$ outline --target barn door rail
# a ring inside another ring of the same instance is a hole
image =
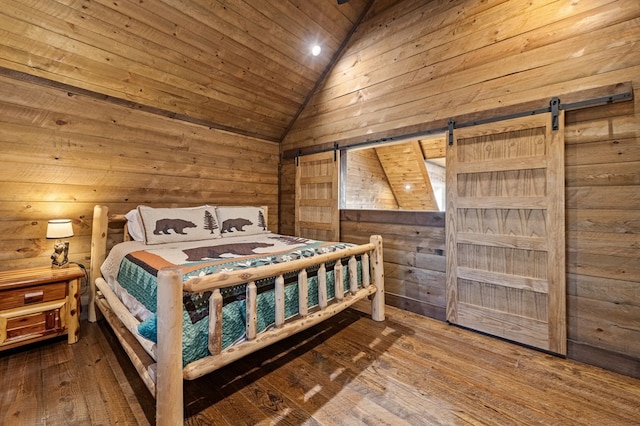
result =
[[[560,110],[569,111],[599,105],[614,103],[632,99],[632,92],[628,93],[622,93],[583,100],[581,101],[563,104],[558,96],[550,99],[548,107],[524,111],[477,120],[459,123],[454,122],[453,128],[463,128],[477,125],[507,120],[520,117],[529,116],[546,113],[552,113],[552,130],[557,131],[559,128],[559,114]],[[452,133],[453,129],[449,125],[449,145],[453,145],[453,140]]]
[[[547,101],[541,99],[512,106],[476,112],[434,121],[391,131],[394,135],[389,135],[369,140],[360,140],[373,135],[358,136],[358,139],[351,139],[341,140],[339,149],[346,150],[412,139],[434,134],[449,132],[449,144],[453,143],[452,133],[454,129],[472,126],[515,118],[551,112],[554,116],[554,130],[557,130],[559,110],[570,111],[595,106],[633,100],[633,88],[631,82],[623,82],[615,84],[573,92],[554,97]],[[301,156],[336,150],[337,141],[305,149],[294,149],[283,152],[282,159],[297,158]],[[547,103],[547,105],[540,107],[535,107]],[[566,102],[560,102],[564,98]]]

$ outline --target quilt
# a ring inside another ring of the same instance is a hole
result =
[[[183,243],[164,244],[149,246],[133,245],[128,251],[112,250],[115,256],[121,251],[116,281],[128,298],[133,298],[145,313],[138,329],[141,335],[153,341],[157,341],[156,301],[157,297],[157,275],[159,270],[168,266],[180,266],[184,272],[183,280],[196,276],[281,263],[344,249],[354,244],[339,242],[325,242],[270,233],[248,236]],[[184,292],[182,300],[183,308],[183,365],[208,355],[208,322],[209,307],[208,302],[211,292],[197,293]],[[225,348],[245,339],[246,321],[246,283],[221,289],[223,299],[222,322],[223,330],[222,343]],[[257,308],[258,312],[258,332],[263,332],[275,323],[275,298],[273,289],[275,277],[255,281],[258,288]],[[297,273],[285,274],[285,316],[289,318],[298,314],[298,298]],[[309,307],[313,308],[318,302],[316,269],[307,269]],[[327,264],[327,291],[329,299],[335,296],[332,264]],[[348,289],[349,272],[345,267],[343,288]],[[358,282],[361,283],[361,269],[358,261]],[[106,279],[108,274],[103,264],[103,274]],[[107,258],[106,264],[115,262]]]

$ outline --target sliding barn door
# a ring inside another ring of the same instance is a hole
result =
[[[564,163],[563,114],[559,115],[559,130],[552,131],[550,113],[513,119],[454,130],[454,143],[447,148],[447,227],[447,320],[452,323],[559,354],[566,354],[564,188]]]
[[[339,220],[339,176],[340,154],[338,150],[299,157],[296,169],[295,227],[296,236],[326,241],[338,241],[340,233]]]

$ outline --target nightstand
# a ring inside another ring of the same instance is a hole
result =
[[[7,271],[0,271],[0,351],[57,336],[68,334],[68,344],[77,342],[79,335],[79,280],[86,275],[81,268],[71,263],[68,267],[58,268],[46,266]]]

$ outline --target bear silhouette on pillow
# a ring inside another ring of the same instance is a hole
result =
[[[222,226],[221,233],[234,232],[233,229],[234,228],[239,232],[244,232],[243,227],[253,225],[253,222],[247,219],[243,218],[236,218],[234,219],[228,219],[222,222]]]
[[[185,228],[195,228],[198,226],[190,221],[179,219],[165,219],[156,220],[156,226],[152,234],[158,235],[162,234],[169,235],[172,229],[176,234],[187,235],[184,231]]]

